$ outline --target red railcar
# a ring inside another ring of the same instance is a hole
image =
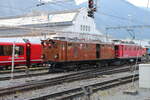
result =
[[[12,62],[12,55],[13,43],[11,42],[0,42],[0,64],[1,68],[3,66],[10,66]],[[24,65],[28,62],[26,62],[27,58],[27,44],[25,43],[15,43],[15,61],[14,59],[15,63],[13,64],[18,65]],[[41,46],[41,44],[32,44],[32,43],[28,46],[30,46],[30,56],[29,54],[31,64],[35,64],[36,62],[36,64],[41,63],[42,59],[41,58],[41,51],[42,53],[41,49],[42,51]]]
[[[140,46],[133,44],[119,44],[115,45],[115,52],[116,58],[124,59],[135,58],[140,58],[146,54],[146,49],[145,49]]]

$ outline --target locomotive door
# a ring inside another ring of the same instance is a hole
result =
[[[26,43],[26,64],[28,68],[30,67],[31,63],[31,44],[30,43]]]
[[[96,44],[96,58],[100,58],[100,44]]]
[[[61,49],[61,59],[59,60],[66,61],[67,61],[67,46],[66,48],[67,44],[66,42],[62,42],[61,45],[62,46]]]
[[[118,57],[119,55],[119,46],[117,46],[119,45],[115,46],[115,56]]]

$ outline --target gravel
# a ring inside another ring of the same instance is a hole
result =
[[[111,75],[104,75],[97,78],[90,79],[78,81],[73,82],[69,83],[65,83],[60,85],[58,85],[51,87],[47,87],[42,89],[38,89],[33,91],[30,91],[22,93],[18,93],[11,95],[3,97],[4,98],[6,99],[4,100],[16,100],[16,96],[18,100],[28,100],[29,98],[33,98],[41,96],[50,94],[63,91],[66,90],[72,89],[74,88],[81,87],[91,84],[93,84],[104,81],[117,78],[118,77],[122,77],[127,75],[131,75],[131,73],[127,72],[125,73],[123,73]],[[1,96],[0,100],[3,98]],[[19,80],[18,81],[19,83]]]

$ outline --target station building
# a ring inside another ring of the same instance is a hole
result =
[[[45,13],[31,14],[29,14],[24,16],[20,16],[5,18],[1,18],[0,21],[0,36],[3,37],[31,37],[48,38],[64,38],[71,39],[90,40],[102,41],[106,40],[105,36],[99,31],[96,29],[96,25],[93,18],[87,16],[88,9],[86,8],[79,8],[81,9],[69,10],[61,11]]]

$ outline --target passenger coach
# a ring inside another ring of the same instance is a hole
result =
[[[13,58],[15,58],[14,62],[15,60],[15,65],[26,65],[27,63],[30,64],[36,64],[41,63],[42,59],[41,58],[41,46],[40,44],[24,43],[15,43],[15,57]],[[12,59],[13,43],[11,42],[0,42],[0,67],[3,68],[8,68],[8,65],[9,67],[12,63]],[[27,62],[28,61],[30,62]]]

